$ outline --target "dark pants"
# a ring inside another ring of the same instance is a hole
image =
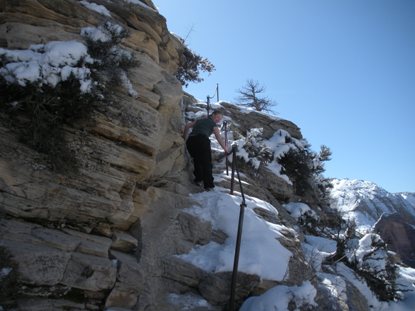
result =
[[[204,188],[213,188],[214,186],[212,172],[211,147],[209,138],[203,135],[197,135],[195,136],[190,136],[186,142],[187,148],[194,161],[194,169],[195,181],[198,182],[203,181],[204,185]]]

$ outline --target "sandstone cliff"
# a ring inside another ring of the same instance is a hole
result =
[[[153,284],[160,273],[159,265],[164,253],[181,246],[167,238],[175,231],[174,221],[178,206],[186,206],[187,198],[183,196],[182,173],[185,164],[183,153],[181,98],[182,94],[181,85],[173,76],[179,63],[180,42],[167,31],[165,19],[155,9],[151,2],[140,5],[123,1],[94,1],[99,5],[103,5],[112,13],[108,16],[84,6],[80,1],[44,0],[10,1],[0,1],[1,16],[0,35],[1,47],[11,50],[29,49],[30,45],[69,40],[86,42],[80,31],[86,27],[99,27],[108,21],[127,29],[128,35],[122,42],[122,47],[133,54],[139,65],[128,69],[128,76],[138,96],[132,97],[123,87],[113,90],[115,100],[111,106],[94,114],[94,122],[66,128],[65,135],[80,164],[79,172],[72,176],[51,171],[46,158],[20,142],[15,132],[2,123],[0,127],[0,177],[1,245],[18,261],[20,289],[18,295],[28,297],[18,302],[20,310],[48,310],[96,308],[101,310],[104,305],[126,307],[151,305],[157,296],[157,286]],[[67,296],[81,297],[83,304],[58,298]],[[154,245],[150,240],[161,242]]]

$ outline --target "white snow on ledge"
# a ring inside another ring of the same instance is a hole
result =
[[[105,6],[83,0],[79,2],[88,9],[96,12],[104,16],[111,17],[111,15],[107,8]]]
[[[139,0],[122,0],[125,2],[138,5],[146,9],[153,11],[153,12],[157,12],[157,11],[147,5],[143,2]]]
[[[40,86],[47,85],[54,87],[59,83],[68,79],[71,75],[80,81],[80,89],[82,93],[87,93],[91,91],[92,81],[90,78],[90,69],[85,67],[85,64],[94,62],[87,52],[87,48],[83,43],[76,41],[52,41],[46,44],[31,45],[28,50],[11,50],[0,48],[0,56],[8,62],[4,67],[0,68],[0,75],[9,83],[25,86],[32,83]]]
[[[294,301],[298,311],[300,306],[318,306],[313,299],[316,297],[317,291],[309,281],[305,281],[301,286],[286,286],[282,285],[274,287],[270,289],[260,296],[248,298],[244,303],[240,309],[240,311],[268,311],[272,310],[285,311],[289,311],[289,302]]]
[[[278,240],[282,235],[279,230],[287,227],[270,223],[261,218],[252,209],[258,207],[277,213],[275,208],[267,202],[246,196],[247,207],[245,211],[239,266],[239,271],[257,275],[264,279],[280,281],[286,276],[289,259],[293,254],[282,246]],[[214,191],[195,194],[191,196],[198,204],[191,208],[188,212],[212,223],[213,228],[221,230],[226,233],[228,237],[223,245],[213,242],[203,245],[199,245],[192,249],[190,253],[177,256],[206,271],[213,272],[232,271],[240,207],[241,197],[222,192],[218,189]]]

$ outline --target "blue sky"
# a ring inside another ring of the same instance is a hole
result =
[[[264,0],[260,1],[214,0],[209,1],[187,0],[153,0],[161,14],[166,17],[169,30],[184,38],[191,49],[209,59],[217,69],[201,83],[189,85],[185,90],[201,100],[212,94],[218,82],[220,89],[220,99],[234,102],[237,97],[237,90],[243,86],[248,78],[257,80],[266,87],[266,95],[279,103],[274,109],[279,117],[293,121],[301,128],[303,135],[317,152],[324,143],[333,151],[332,161],[327,162],[325,175],[329,177],[371,180],[390,192],[415,191],[415,0]]]

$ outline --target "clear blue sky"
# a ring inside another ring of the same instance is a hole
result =
[[[234,102],[237,97],[237,90],[249,79],[257,80],[266,87],[266,95],[278,103],[275,109],[279,117],[290,120],[298,125],[314,150],[318,151],[323,143],[333,151],[332,161],[327,162],[325,176],[329,177],[359,179],[371,181],[391,192],[408,191],[415,192],[415,0],[270,0],[254,1],[220,0],[153,0],[161,14],[166,17],[169,30],[184,38],[191,49],[209,59],[217,69],[201,83],[191,85],[185,90],[198,98],[205,100],[208,94],[212,95],[218,82],[220,86],[220,99]]]

